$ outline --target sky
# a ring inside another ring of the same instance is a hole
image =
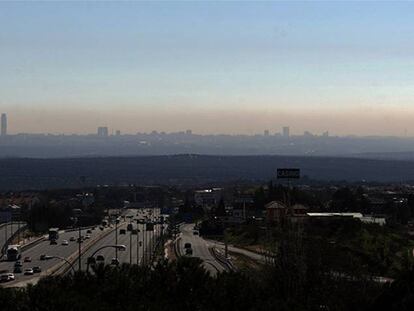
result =
[[[317,134],[327,130],[334,134],[414,136],[414,21],[412,17],[414,2],[268,2],[187,1],[183,2],[0,2],[0,111],[8,114],[10,132],[93,133],[101,125],[127,133],[151,131],[176,131],[190,129],[197,133],[256,134],[268,129],[272,132],[280,132],[282,126],[289,125],[292,133],[300,134],[307,130]]]

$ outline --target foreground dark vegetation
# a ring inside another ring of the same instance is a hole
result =
[[[0,300],[1,310],[57,310],[61,311],[72,310],[141,310],[411,310],[414,305],[414,274],[412,270],[402,278],[389,285],[383,285],[364,279],[349,279],[323,273],[309,269],[301,272],[294,267],[298,264],[294,263],[289,267],[277,264],[267,265],[253,274],[235,272],[219,274],[216,278],[211,277],[200,265],[200,261],[194,258],[182,258],[174,263],[160,262],[152,268],[125,265],[118,268],[107,267],[96,270],[96,274],[79,273],[73,276],[51,277],[43,279],[36,285],[25,288],[0,288]]]

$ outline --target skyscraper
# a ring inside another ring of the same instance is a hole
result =
[[[97,131],[97,135],[101,137],[108,137],[108,127],[98,127]]]
[[[288,138],[289,138],[290,134],[290,128],[288,126],[284,126],[282,129],[282,133],[283,137]]]
[[[1,136],[6,136],[7,134],[7,117],[6,113],[2,113],[1,116]]]
[[[264,130],[264,136],[269,136],[269,130]]]

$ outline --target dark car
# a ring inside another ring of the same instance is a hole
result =
[[[34,273],[40,273],[42,271],[40,267],[38,266],[36,266],[32,268]]]
[[[185,254],[188,255],[192,255],[193,253],[192,249],[190,248],[186,248],[185,250]]]
[[[191,250],[191,243],[185,243],[184,246],[185,250],[186,249],[190,248]]]
[[[55,240],[50,240],[50,245],[57,245],[57,241]]]
[[[87,262],[88,264],[93,265],[97,262],[96,261],[94,257],[88,257]]]
[[[19,266],[15,266],[13,272],[16,273],[22,273],[22,268]]]
[[[124,229],[120,229],[119,234],[126,234],[126,230]]]
[[[102,255],[97,255],[96,260],[98,262],[104,262],[105,260],[104,256]]]
[[[22,267],[23,265],[21,261],[16,261],[14,265],[16,267]]]

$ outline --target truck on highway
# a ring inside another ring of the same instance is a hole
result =
[[[7,262],[8,261],[16,261],[20,259],[21,259],[21,250],[20,245],[9,245],[6,251]]]
[[[54,242],[58,240],[59,236],[59,228],[51,228],[50,227],[48,236],[49,241]]]

